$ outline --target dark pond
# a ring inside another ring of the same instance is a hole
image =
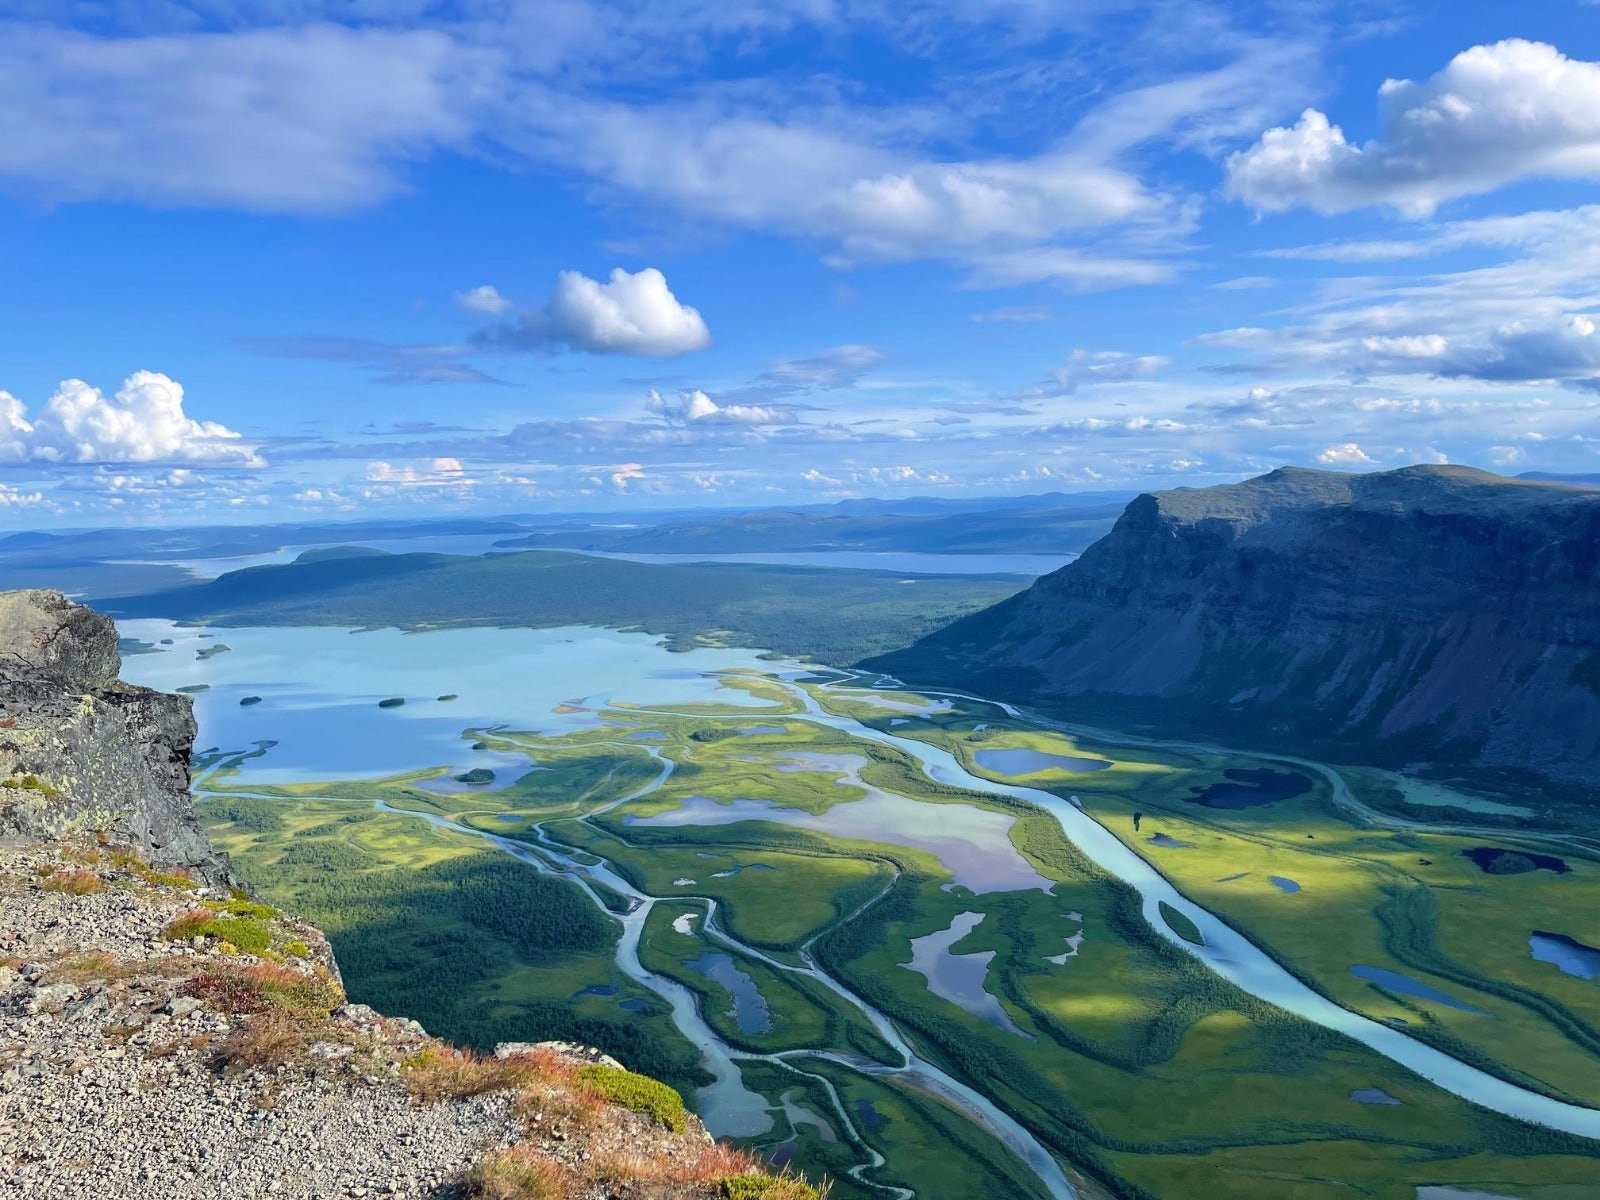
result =
[[[1459,1000],[1423,982],[1390,970],[1363,965],[1351,966],[1351,973],[1393,993],[1428,1000],[1457,1010],[1488,1015],[1484,1010]]]
[[[627,1011],[634,1012],[639,1012],[647,1010],[651,1007],[650,1002],[646,999],[634,997],[619,1002],[619,1007]]]
[[[869,1132],[879,1129],[886,1123],[886,1119],[876,1108],[872,1100],[860,1099],[855,1102],[855,1113],[856,1121]]]
[[[1224,883],[1236,881],[1248,876],[1251,872],[1242,872],[1237,874],[1231,875],[1217,880],[1218,883]]]
[[[1297,893],[1301,891],[1301,886],[1294,880],[1274,875],[1269,877],[1270,882],[1281,891],[1288,893]]]
[[[618,995],[621,990],[620,986],[612,985],[589,985],[575,993],[573,997],[596,996],[608,997]]]
[[[752,978],[738,966],[729,954],[715,952],[707,952],[686,963],[690,968],[723,987],[730,993],[733,1003],[730,1013],[742,1033],[768,1033],[772,1027],[768,1005]]]
[[[1464,850],[1460,853],[1472,860],[1479,869],[1489,874],[1506,875],[1527,873],[1536,870],[1547,870],[1557,874],[1566,874],[1571,869],[1561,858],[1529,851],[1489,846],[1480,846]]]
[[[1372,1087],[1357,1089],[1351,1092],[1350,1098],[1358,1103],[1372,1105],[1397,1105],[1402,1102],[1390,1095],[1381,1088]]]
[[[1538,931],[1534,931],[1530,937],[1530,947],[1535,960],[1555,965],[1565,974],[1591,980],[1600,978],[1600,949],[1577,941],[1565,935]]]
[[[1263,806],[1297,797],[1311,790],[1312,780],[1300,772],[1265,769],[1226,769],[1224,773],[1225,781],[1211,784],[1202,789],[1192,789],[1186,800],[1212,809],[1239,810]]]

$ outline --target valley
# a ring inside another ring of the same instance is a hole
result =
[[[1474,826],[1470,813],[1442,809],[1440,828],[1385,814],[1395,776],[1051,725],[1007,706],[715,647],[668,655],[653,637],[585,628],[354,632],[343,628],[187,627],[146,619],[121,628],[156,651],[127,659],[126,678],[163,687],[198,687],[200,812],[215,840],[272,899],[324,923],[352,989],[460,1040],[488,1046],[532,1025],[596,1044],[684,1089],[713,1130],[837,1180],[835,1196],[1228,1196],[1413,1198],[1423,1186],[1550,1200],[1578,1197],[1594,1166],[1597,994],[1580,952],[1535,956],[1534,934],[1592,947],[1600,938],[1559,915],[1597,911],[1600,863],[1584,842]]]

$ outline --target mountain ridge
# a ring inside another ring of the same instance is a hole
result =
[[[1309,748],[1333,760],[1392,766],[1455,762],[1487,777],[1516,776],[1582,791],[1600,780],[1600,493],[1508,478],[1465,467],[1424,465],[1362,475],[1286,467],[1238,484],[1144,494],[1130,502],[1111,532],[1074,561],[1017,596],[929,635],[910,648],[866,661],[909,682],[986,687],[992,695],[1062,707],[1080,719],[1244,741],[1263,749]]]

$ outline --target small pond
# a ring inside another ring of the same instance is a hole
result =
[[[1564,935],[1535,930],[1530,937],[1530,949],[1535,960],[1555,965],[1565,974],[1591,980],[1600,978],[1600,950]]]
[[[1390,1095],[1382,1089],[1377,1087],[1354,1089],[1350,1094],[1350,1098],[1355,1102],[1368,1105],[1399,1105],[1401,1101]]]
[[[587,986],[574,993],[574,998],[588,996],[610,997],[619,994],[621,990],[620,986],[614,985],[603,985],[598,984]]]
[[[1462,850],[1461,854],[1471,860],[1481,870],[1488,874],[1501,875],[1524,874],[1536,870],[1545,870],[1557,874],[1567,874],[1571,868],[1561,858],[1529,851],[1490,846],[1481,846]]]
[[[1288,893],[1299,893],[1302,889],[1299,883],[1289,878],[1274,875],[1269,877],[1270,882],[1281,891]]]
[[[876,1108],[874,1103],[867,1099],[858,1099],[855,1103],[855,1118],[858,1124],[868,1132],[875,1131],[882,1127],[887,1121]]]
[[[1228,769],[1224,771],[1224,780],[1192,791],[1184,800],[1209,808],[1227,810],[1239,810],[1263,806],[1297,797],[1311,790],[1312,780],[1300,772],[1266,769]]]
[[[1113,765],[1110,761],[1093,757],[1054,754],[1026,748],[981,749],[974,753],[974,759],[979,767],[1007,777],[1019,777],[1054,769],[1075,773],[1085,773],[1107,769]]]
[[[773,1027],[767,1002],[750,976],[726,953],[708,951],[687,962],[688,967],[726,989],[732,997],[732,1006],[728,1012],[741,1032],[749,1034],[769,1033]]]
[[[1151,844],[1164,848],[1179,849],[1186,849],[1197,848],[1195,843],[1174,838],[1163,832],[1158,832],[1151,835],[1147,840]]]
[[[1400,973],[1381,968],[1363,965],[1351,966],[1351,973],[1392,993],[1423,999],[1457,1010],[1488,1016],[1485,1010],[1459,1000],[1430,985]]]
[[[995,951],[955,954],[949,949],[964,938],[984,920],[983,914],[969,912],[957,915],[948,928],[911,940],[912,961],[901,966],[923,975],[931,992],[1007,1032],[1033,1040],[1031,1036],[1017,1026],[995,996],[985,990],[984,986]]]

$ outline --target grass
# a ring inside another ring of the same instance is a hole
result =
[[[105,882],[96,872],[84,869],[77,869],[68,871],[54,871],[41,882],[42,891],[80,896],[96,894],[104,890]]]

